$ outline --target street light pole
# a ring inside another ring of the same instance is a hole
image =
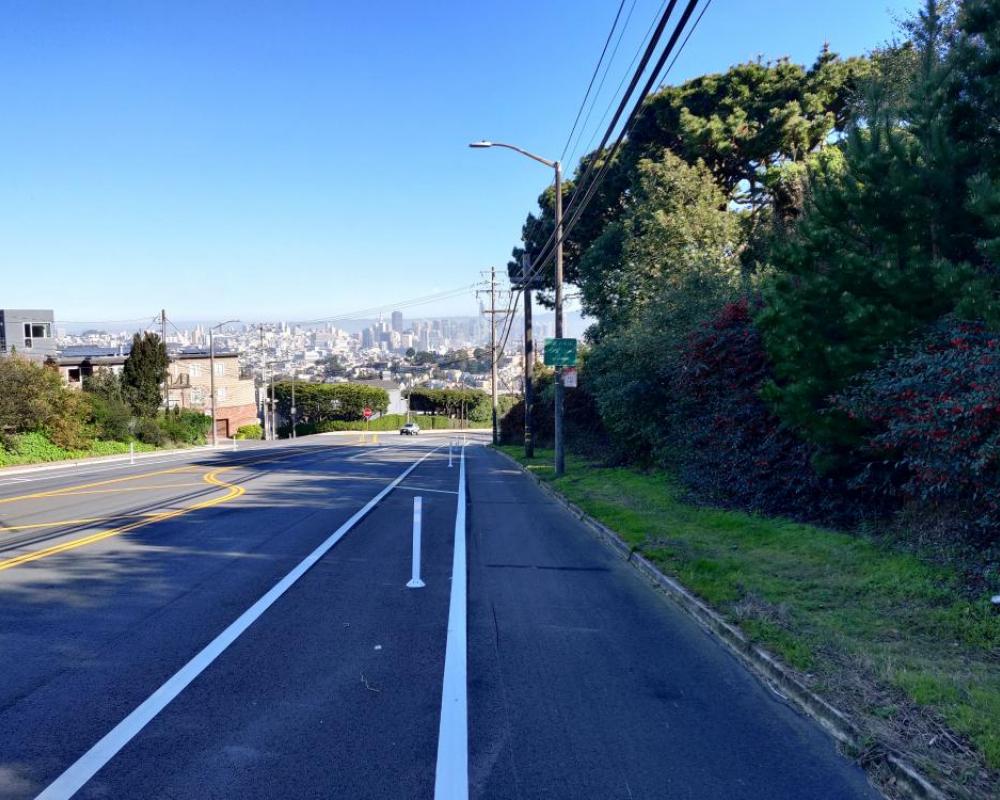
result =
[[[469,147],[479,149],[483,148],[500,147],[512,150],[554,169],[555,173],[554,235],[555,239],[555,332],[556,338],[563,338],[563,215],[562,200],[562,167],[560,162],[546,159],[514,145],[484,140],[470,143]],[[564,441],[564,389],[562,368],[557,366],[556,370],[554,431],[555,437],[555,473],[558,477],[564,474],[565,464]]]
[[[213,448],[217,446],[216,396],[215,381],[215,361],[214,338],[214,331],[226,325],[237,322],[240,320],[227,320],[209,328],[210,343],[210,394],[212,425],[212,444]]]
[[[210,394],[211,410],[212,432],[212,446],[214,449],[217,445],[216,409],[215,388],[215,365],[214,342],[214,328],[210,328],[209,334],[210,338]]]

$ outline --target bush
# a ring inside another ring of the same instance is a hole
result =
[[[88,426],[89,406],[80,394],[63,386],[58,370],[47,365],[40,365],[16,355],[0,358],[0,433],[6,436],[24,433],[43,433],[49,441],[61,447],[75,449],[87,447],[92,437]]]
[[[191,445],[204,443],[206,436],[211,429],[211,417],[197,411],[178,409],[174,409],[159,417],[154,423],[161,432],[161,441],[168,439],[178,444]],[[137,431],[137,435],[140,440],[152,443],[160,443],[145,439]],[[144,419],[141,424],[154,421]]]
[[[256,423],[238,427],[235,438],[242,440],[258,440],[263,438],[263,430],[261,425]]]
[[[749,306],[746,300],[730,304],[691,336],[681,355],[680,367],[673,382],[673,410],[670,430],[677,431],[682,446],[680,455],[681,477],[696,493],[721,504],[805,519],[841,519],[852,516],[844,485],[818,476],[811,466],[812,447],[799,440],[768,408],[758,394],[772,373],[758,332],[752,321]]]
[[[135,435],[141,442],[156,446],[161,446],[167,438],[163,430],[156,420],[147,418],[138,420],[135,429]]]
[[[918,346],[864,375],[854,387],[837,398],[837,408],[866,426],[865,449],[869,463],[857,480],[872,491],[906,500],[916,500],[932,508],[955,507],[960,527],[998,541],[1000,527],[1000,335],[987,330],[982,324],[949,320],[940,322]]]
[[[130,407],[122,399],[107,398],[94,394],[88,396],[95,433],[99,439],[115,441],[126,441],[130,439],[132,434],[132,417]]]

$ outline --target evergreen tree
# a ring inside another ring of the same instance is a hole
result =
[[[167,378],[168,358],[165,344],[156,333],[147,332],[143,334],[136,333],[133,337],[130,353],[124,364],[121,380],[124,393],[129,404],[138,417],[155,417],[162,402],[161,386]]]
[[[944,19],[935,3],[929,0],[914,30],[914,73],[901,104],[894,102],[894,87],[876,78],[868,88],[861,118],[845,139],[842,158],[832,159],[814,177],[806,212],[790,239],[776,248],[772,258],[777,271],[765,289],[766,307],[757,319],[778,378],[766,390],[780,416],[814,442],[835,449],[855,443],[855,425],[844,415],[828,409],[829,397],[846,386],[852,377],[878,363],[892,346],[904,341],[941,316],[954,310],[966,318],[995,314],[991,282],[963,257],[969,256],[969,223],[961,210],[965,189],[954,181],[954,159],[947,151],[942,88],[946,80],[949,37]]]

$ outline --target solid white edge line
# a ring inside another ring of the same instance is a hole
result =
[[[468,764],[467,639],[466,514],[466,488],[465,445],[460,450],[460,470],[454,534],[454,549],[440,718],[434,796],[435,800],[467,800],[469,795]]]
[[[435,447],[412,464],[353,515],[274,586],[170,678],[148,698],[93,746],[38,795],[36,800],[68,800],[78,791],[223,652],[345,535],[418,466],[440,447]]]

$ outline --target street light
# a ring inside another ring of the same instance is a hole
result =
[[[486,140],[469,143],[469,148],[480,149],[499,147],[509,149],[554,169],[555,175],[555,332],[556,338],[563,338],[563,248],[562,189],[562,170],[560,161],[546,159],[514,145]],[[562,368],[556,366],[555,398],[555,474],[560,477],[565,470],[564,447],[564,390]]]
[[[216,405],[215,369],[214,331],[226,325],[238,322],[240,321],[234,319],[225,321],[213,326],[209,329],[210,343],[210,385],[212,424],[212,446],[217,447]]]

